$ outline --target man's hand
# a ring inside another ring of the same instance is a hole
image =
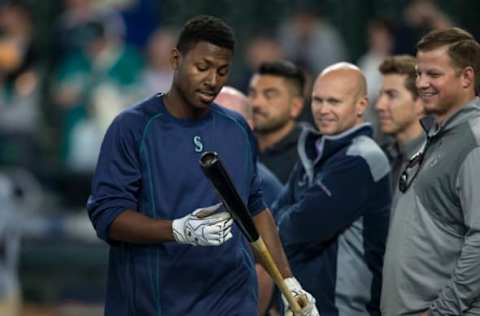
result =
[[[295,298],[302,308],[301,313],[293,313],[291,309],[289,304],[284,295],[282,295],[282,299],[284,304],[285,310],[285,316],[292,316],[290,315],[299,316],[320,316],[320,315],[315,305],[315,300],[313,296],[309,293],[302,289],[302,288],[298,281],[293,277],[284,279],[287,286],[290,290]]]
[[[231,227],[232,229],[233,220],[228,212],[214,213],[222,206],[222,202],[215,205],[198,209],[186,216],[172,221],[172,229],[175,240],[179,243],[185,244],[189,244],[197,246],[217,246],[222,244],[231,238],[232,238]]]

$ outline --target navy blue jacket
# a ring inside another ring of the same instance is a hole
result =
[[[373,128],[367,124],[363,124],[334,136],[322,136],[311,130],[305,129],[300,138],[298,144],[300,160],[295,167],[291,175],[286,189],[274,207],[274,212],[279,228],[280,235],[294,274],[305,289],[316,298],[318,310],[322,316],[353,315],[380,315],[379,305],[382,265],[389,218],[391,198],[389,186],[389,166],[387,158],[371,137]]]
[[[99,236],[110,244],[110,250],[105,315],[119,316],[222,315],[237,315],[248,316],[257,314],[257,296],[254,260],[249,244],[235,224],[232,239],[217,247],[207,247],[184,245],[173,242],[149,245],[138,245],[113,241],[108,238],[110,225],[116,217],[126,209],[133,209],[152,218],[172,220],[186,215],[197,208],[217,204],[219,199],[212,186],[202,172],[198,162],[203,151],[214,151],[219,154],[241,197],[254,216],[265,208],[256,167],[256,143],[248,126],[240,115],[211,103],[209,113],[199,120],[178,119],[169,114],[163,103],[161,95],[157,95],[121,113],[114,121],[107,132],[102,146],[90,197],[87,206],[90,218]]]

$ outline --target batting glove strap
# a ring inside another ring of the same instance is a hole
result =
[[[316,302],[314,297],[309,293],[304,290],[303,289],[297,279],[293,277],[284,279],[285,283],[293,295],[295,299],[300,300],[301,302],[302,309],[300,313],[293,313],[290,308],[290,306],[284,295],[282,295],[282,299],[285,307],[285,315],[304,316],[320,316],[315,304]]]
[[[196,246],[217,246],[222,244],[231,238],[232,238],[231,227],[232,229],[233,220],[228,212],[214,213],[223,205],[220,203],[209,207],[198,209],[182,218],[176,219],[172,221],[172,229],[174,238],[178,243],[195,245]]]

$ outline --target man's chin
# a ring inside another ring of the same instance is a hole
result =
[[[425,110],[429,109],[434,111],[437,107],[438,109],[438,99],[435,97],[432,97],[428,98],[423,98],[421,99],[423,104],[423,106]]]
[[[429,115],[431,114],[435,114],[439,112],[438,109],[438,105],[435,103],[431,102],[429,103],[424,103],[423,105],[425,114]]]
[[[335,131],[334,130],[330,128],[320,127],[319,130],[322,135],[334,135],[335,133]]]
[[[397,130],[397,129],[389,125],[380,125],[380,130],[383,134],[390,135],[395,134]]]
[[[259,124],[256,122],[254,122],[255,130],[256,133],[264,135],[273,133],[278,131],[282,129],[285,125],[278,124],[272,125],[263,125]]]
[[[212,102],[213,100],[210,101],[202,99],[198,98],[200,99],[196,99],[195,102],[192,103],[193,106],[198,109],[204,109],[208,107]]]
[[[255,126],[254,132],[261,135],[266,135],[271,133],[272,131],[271,129],[260,127],[257,126],[259,125],[254,124]]]

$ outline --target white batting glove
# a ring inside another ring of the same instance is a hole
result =
[[[172,221],[172,229],[175,240],[179,243],[185,244],[189,244],[197,246],[218,246],[229,240],[232,236],[231,230],[232,228],[233,220],[228,212],[214,213],[222,206],[222,202],[205,208],[200,208],[182,218],[176,219]]]
[[[293,313],[291,309],[289,304],[284,295],[282,295],[282,299],[284,304],[285,310],[285,316],[292,316],[290,315],[299,316],[320,316],[315,304],[315,298],[309,293],[304,290],[303,289],[298,281],[294,277],[290,277],[285,279],[284,280],[287,286],[295,298],[302,308],[301,312],[297,313]]]

